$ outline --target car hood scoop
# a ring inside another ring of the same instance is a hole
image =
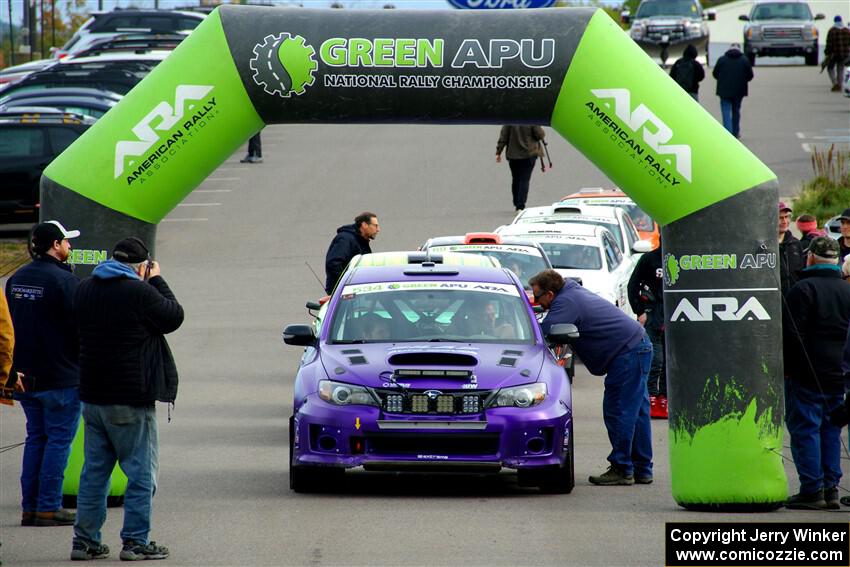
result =
[[[448,366],[473,367],[478,364],[478,359],[471,354],[452,352],[417,351],[419,352],[407,352],[392,354],[389,356],[388,363],[393,366]]]

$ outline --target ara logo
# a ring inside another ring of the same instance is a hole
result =
[[[257,44],[253,50],[254,56],[249,63],[250,68],[254,73],[252,78],[257,85],[263,88],[266,93],[286,98],[303,94],[307,87],[314,84],[314,74],[317,68],[314,48],[306,43],[304,37],[283,32],[276,35],[267,35],[262,43]]]
[[[617,117],[622,121],[636,134],[642,129],[642,139],[660,155],[672,155],[676,160],[675,168],[682,176],[690,182],[692,181],[692,170],[691,149],[689,145],[673,145],[667,143],[673,138],[673,131],[644,104],[640,103],[632,111],[631,100],[631,92],[627,89],[592,89],[591,92],[600,99],[614,99],[614,111]]]
[[[671,322],[689,321],[694,322],[707,322],[716,319],[724,321],[758,320],[763,321],[772,320],[767,311],[755,297],[751,297],[745,301],[743,305],[739,307],[738,299],[731,297],[714,297],[712,298],[698,298],[696,308],[689,299],[685,298],[681,300],[675,309],[671,317]]]
[[[175,101],[173,106],[166,101],[162,101],[137,124],[131,131],[138,137],[136,141],[120,141],[116,144],[114,170],[114,178],[118,178],[123,172],[125,168],[125,157],[130,156],[142,156],[162,137],[157,132],[167,131],[182,120],[187,110],[191,110],[195,106],[186,102],[200,100],[212,90],[214,86],[200,85],[177,85],[175,92]],[[158,124],[153,127],[152,122],[159,120]],[[175,140],[169,139],[169,145]]]

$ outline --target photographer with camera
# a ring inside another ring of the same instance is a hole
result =
[[[72,305],[73,298],[79,282],[67,261],[71,248],[69,240],[81,235],[77,230],[68,231],[58,221],[49,221],[33,226],[29,244],[33,260],[10,277],[5,290],[15,334],[12,373],[24,375],[18,384],[20,391],[14,394],[26,414],[26,437],[21,475],[22,505],[21,526],[59,526],[74,524],[74,513],[61,508],[64,473],[80,417],[78,350],[77,334]]]
[[[184,318],[183,310],[160,273],[160,265],[152,259],[144,242],[135,236],[117,242],[111,259],[97,266],[90,277],[81,283],[75,297],[75,309],[79,326],[80,348],[80,395],[85,426],[85,453],[79,488],[77,512],[71,560],[88,560],[107,557],[110,549],[101,542],[101,528],[106,518],[106,499],[111,475],[117,459],[128,480],[124,503],[121,560],[166,559],[170,550],[149,540],[152,500],[155,490],[158,465],[158,440],[155,401],[173,403],[177,393],[177,369],[164,335],[180,328]]]
[[[850,287],[843,281],[838,263],[839,243],[828,237],[817,237],[812,240],[807,252],[806,267],[799,273],[800,279],[786,295],[787,309],[783,322],[785,378],[785,421],[790,435],[792,455],[800,481],[800,491],[786,500],[786,507],[793,509],[839,509],[838,486],[842,476],[840,428],[831,421],[830,415],[843,404],[844,384],[842,360],[850,317]]]
[[[650,418],[668,419],[664,334],[663,287],[662,251],[660,243],[656,249],[641,256],[632,274],[627,287],[630,306],[645,329],[653,347],[653,357],[648,380],[648,388],[650,399]]]

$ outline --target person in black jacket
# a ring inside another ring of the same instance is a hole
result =
[[[698,52],[695,46],[688,44],[683,53],[683,57],[677,60],[673,65],[670,71],[670,76],[693,98],[698,101],[699,84],[705,77],[705,72],[702,65],[696,60]]]
[[[660,245],[656,249],[641,256],[629,280],[627,289],[630,306],[645,329],[653,347],[653,356],[649,374],[648,387],[650,402],[650,418],[668,419],[664,338],[663,286],[662,250]]]
[[[330,295],[348,263],[355,255],[371,253],[370,241],[375,239],[380,230],[377,216],[370,212],[363,212],[356,216],[352,225],[345,225],[338,228],[337,233],[330,244],[326,254],[325,266],[326,276],[325,291]]]
[[[26,414],[27,430],[21,476],[22,502],[22,526],[53,526],[74,524],[74,514],[61,508],[63,480],[72,442],[78,426],[80,414],[78,351],[77,333],[72,304],[79,281],[67,263],[71,248],[69,240],[80,235],[78,230],[67,231],[57,220],[35,225],[31,238],[33,261],[10,277],[5,289],[15,333],[15,342],[12,372],[23,374],[27,392],[14,394]]]
[[[722,119],[724,127],[736,138],[740,138],[740,111],[743,98],[748,95],[748,83],[754,76],[749,60],[741,53],[739,44],[733,43],[730,48],[716,61],[712,76],[717,80],[716,93],[720,100]]]
[[[123,548],[120,554],[121,560],[164,559],[169,555],[168,549],[149,540],[151,508],[158,465],[158,446],[155,401],[173,403],[177,393],[177,372],[174,360],[164,336],[179,328],[184,318],[183,310],[160,273],[159,263],[151,260],[146,245],[139,238],[131,237],[117,243],[111,259],[97,266],[90,277],[80,284],[75,300],[80,342],[80,394],[85,425],[85,457],[79,488],[71,560],[82,560],[106,557],[110,550],[100,542],[100,531],[106,516],[106,498],[111,474],[117,460],[128,479],[124,503],[124,521],[121,533]]]
[[[806,258],[802,243],[789,230],[791,219],[792,209],[783,202],[779,202],[778,238],[779,246],[779,259],[781,291],[784,296],[798,280],[800,271],[805,267]]]
[[[792,456],[800,479],[800,492],[787,500],[786,507],[794,509],[839,509],[838,485],[842,476],[840,428],[830,422],[829,415],[843,404],[844,378],[842,367],[845,341],[850,320],[850,286],[842,279],[838,265],[839,247],[836,241],[828,237],[815,237],[807,253],[807,263],[799,282],[787,293],[788,316],[783,318],[785,381],[785,420],[790,435]]]

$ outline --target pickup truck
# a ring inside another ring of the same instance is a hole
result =
[[[824,19],[824,14],[813,15],[807,3],[799,0],[765,1],[756,1],[752,6],[749,15],[740,15],[739,19],[746,22],[744,29],[744,52],[753,66],[757,57],[782,56],[804,56],[806,65],[817,66],[819,56],[818,31],[813,21]]]

